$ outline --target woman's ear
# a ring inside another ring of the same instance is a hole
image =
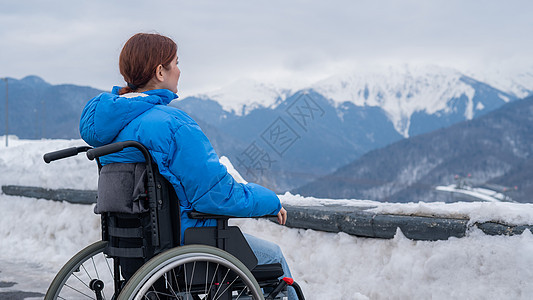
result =
[[[163,82],[164,80],[163,67],[160,63],[156,68],[155,75],[155,77],[158,81]]]

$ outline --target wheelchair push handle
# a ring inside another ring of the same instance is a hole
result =
[[[85,152],[93,148],[86,146],[81,146],[79,147],[73,147],[51,152],[44,154],[43,158],[46,163],[51,163],[49,162],[69,157],[74,156],[81,152]]]
[[[87,151],[87,156],[89,160],[93,160],[96,158],[110,154],[122,151],[126,148],[131,147],[137,148],[143,155],[146,161],[147,162],[151,163],[151,157],[146,147],[145,147],[140,143],[136,141],[125,141],[121,142],[118,142],[91,149]]]
[[[123,150],[125,147],[124,142],[119,142],[111,144],[110,144],[96,148],[90,149],[92,150],[87,151],[87,156],[89,160],[93,160],[98,157],[107,155],[113,153],[119,152]]]

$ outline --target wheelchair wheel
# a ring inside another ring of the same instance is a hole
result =
[[[246,266],[231,254],[217,248],[203,245],[187,245],[168,250],[153,258],[141,267],[126,284],[119,296],[118,300],[147,299],[177,299],[181,300],[216,299],[224,300],[229,299],[265,299],[256,280]]]
[[[45,296],[45,300],[66,299],[112,299],[114,294],[113,273],[113,260],[105,256],[103,252],[106,244],[103,240],[90,245],[76,254],[66,263],[53,280]],[[101,292],[95,292],[95,290],[101,290]]]

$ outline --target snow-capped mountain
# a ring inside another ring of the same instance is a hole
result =
[[[427,119],[427,116],[435,116],[440,119],[445,118],[450,120],[443,123],[437,120],[435,129],[463,120],[469,120],[512,100],[530,95],[533,91],[533,71],[516,75],[499,73],[487,79],[488,83],[462,73],[455,69],[430,65],[417,66],[413,65],[404,65],[400,66],[378,67],[371,71],[354,71],[333,76],[309,85],[306,89],[311,89],[329,100],[338,111],[339,117],[343,116],[343,107],[347,102],[359,107],[377,107],[383,110],[400,135],[407,137],[424,132],[419,128],[421,119]],[[268,108],[273,109],[299,90],[285,87],[278,87],[272,84],[259,83],[251,80],[241,80],[218,90],[204,94],[198,98],[216,100],[225,111],[233,113],[238,116],[243,116],[258,108]]]
[[[219,103],[225,111],[230,112],[238,116],[243,116],[258,108],[272,108],[287,98],[288,94],[290,94],[290,90],[277,87],[272,84],[260,83],[250,79],[241,79],[219,89],[214,91],[199,95],[196,97],[203,99],[210,99]]]
[[[428,115],[439,114],[445,115],[455,113],[462,114],[466,120],[472,119],[477,111],[482,111],[486,106],[483,99],[475,103],[474,98],[476,93],[475,80],[466,76],[454,69],[435,66],[409,66],[405,65],[401,67],[389,67],[385,69],[379,69],[372,72],[360,72],[348,74],[337,75],[317,83],[312,86],[314,90],[331,100],[338,106],[348,101],[358,106],[372,106],[379,107],[384,110],[398,132],[405,137],[409,137],[411,119],[414,114],[423,112]],[[463,111],[457,111],[453,104],[453,99],[459,99],[464,97],[465,106]],[[501,99],[502,104],[510,100],[507,95],[502,94],[497,96]]]

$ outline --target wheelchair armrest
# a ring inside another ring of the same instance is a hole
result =
[[[188,213],[189,218],[194,219],[220,219],[241,218],[277,218],[277,216],[275,215],[267,215],[255,217],[242,217],[223,215],[219,215],[204,213],[196,211],[192,211]]]

